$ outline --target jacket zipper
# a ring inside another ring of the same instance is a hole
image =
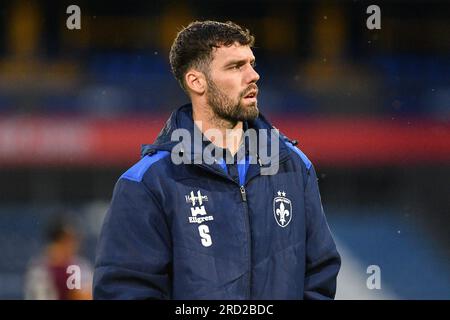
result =
[[[248,264],[248,268],[249,272],[248,277],[248,282],[247,299],[251,299],[251,285],[252,279],[251,258],[251,234],[249,217],[247,199],[246,190],[243,184],[240,188],[241,197],[245,212],[245,221],[247,233],[248,249],[248,257],[249,255]]]

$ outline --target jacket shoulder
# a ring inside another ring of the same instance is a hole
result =
[[[122,175],[119,179],[125,179],[137,182],[141,182],[145,174],[149,169],[152,166],[159,161],[165,158],[170,155],[170,151],[158,151],[154,153],[146,155],[139,161],[130,168],[124,173]]]
[[[282,140],[287,147],[292,151],[300,158],[308,171],[309,171],[312,165],[312,163],[305,154],[302,150],[297,147],[298,143],[298,141],[289,139],[287,136],[280,132],[280,135]]]
[[[293,142],[289,141],[288,141],[286,142],[285,142],[288,148],[295,152],[300,158],[306,167],[307,170],[311,169],[312,163],[308,158],[303,152],[303,151],[296,146]]]

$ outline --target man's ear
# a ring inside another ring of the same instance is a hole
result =
[[[186,87],[188,90],[200,95],[204,93],[206,90],[206,80],[204,75],[202,72],[192,69],[190,69],[185,75],[185,81]]]

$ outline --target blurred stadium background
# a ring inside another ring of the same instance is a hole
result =
[[[343,258],[343,267],[339,276],[337,299],[450,299],[450,3],[446,1],[290,1],[283,0],[203,1],[45,1],[3,0],[0,6],[0,299],[22,299],[27,262],[44,247],[44,227],[61,211],[73,218],[82,233],[81,253],[93,263],[97,236],[116,180],[124,170],[139,159],[140,145],[153,140],[171,110],[188,101],[169,72],[168,49],[178,29],[196,19],[232,20],[249,28],[256,36],[257,70],[260,74],[260,108],[282,132],[300,141],[300,146],[317,167],[325,210]],[[68,30],[66,9],[69,4],[79,4],[82,13],[81,30]],[[381,30],[368,30],[366,9],[369,4],[379,4],[382,13]],[[381,289],[369,290],[366,286],[368,265],[378,265],[381,270]]]

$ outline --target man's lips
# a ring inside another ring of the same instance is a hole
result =
[[[257,94],[258,94],[258,90],[252,90],[243,97],[245,98],[256,98]]]

